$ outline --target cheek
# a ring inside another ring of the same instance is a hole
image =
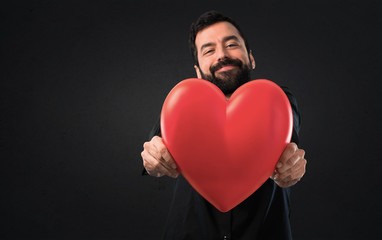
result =
[[[201,71],[205,74],[210,74],[210,70],[209,69],[211,65],[209,62],[203,61],[205,62],[199,62]]]
[[[205,65],[202,69],[203,73],[208,74],[210,74],[209,66]]]
[[[243,63],[247,65],[251,65],[251,61],[249,57],[249,55],[245,54],[242,56],[243,62]]]

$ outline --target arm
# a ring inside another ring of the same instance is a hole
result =
[[[293,114],[293,127],[292,142],[287,145],[282,154],[276,166],[275,172],[271,177],[279,187],[288,187],[292,186],[301,180],[306,170],[306,166],[307,162],[305,158],[305,151],[298,148],[299,139],[298,134],[299,134],[301,118],[298,108],[297,102],[292,93],[286,87],[282,87],[288,98],[290,102],[292,108]]]
[[[149,175],[159,177],[166,175],[175,178],[180,174],[177,170],[177,167],[171,155],[168,151],[162,140],[161,135],[160,118],[158,118],[155,124],[151,130],[149,136],[150,141],[145,142],[143,145],[143,150],[141,154],[142,159],[144,168],[142,174],[145,175]]]

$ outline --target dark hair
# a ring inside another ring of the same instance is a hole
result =
[[[238,31],[241,36],[244,40],[245,46],[249,54],[250,50],[249,45],[246,38],[245,39],[244,35],[239,26],[234,20],[214,10],[212,10],[202,14],[195,22],[191,24],[189,36],[189,45],[190,49],[194,62],[195,65],[199,66],[196,46],[195,43],[195,39],[198,32],[204,29],[209,26],[219,22],[228,22],[232,24]]]

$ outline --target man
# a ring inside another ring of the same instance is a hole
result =
[[[262,239],[292,239],[289,217],[289,201],[290,187],[297,183],[304,175],[306,163],[304,150],[298,148],[298,135],[300,123],[300,117],[296,101],[288,89],[283,88],[288,97],[292,107],[294,123],[293,127],[292,142],[286,146],[276,166],[275,173],[253,194],[233,209],[225,213],[220,212],[196,192],[179,173],[172,157],[160,137],[160,128],[159,121],[150,134],[153,136],[149,142],[145,142],[143,147],[142,156],[145,172],[152,176],[160,177],[165,175],[176,178],[174,195],[164,232],[163,239],[207,239]],[[251,80],[250,75],[251,70],[255,68],[255,62],[248,43],[238,25],[231,19],[215,11],[210,11],[202,15],[191,26],[189,42],[195,63],[194,67],[198,78],[206,79],[218,86],[228,98],[241,85]]]

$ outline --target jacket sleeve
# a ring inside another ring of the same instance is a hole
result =
[[[281,87],[285,93],[288,98],[291,105],[292,110],[293,114],[293,126],[292,137],[291,141],[297,143],[295,144],[299,144],[299,134],[301,122],[301,118],[298,106],[297,101],[293,94],[292,93],[287,87],[283,86],[281,86]]]

